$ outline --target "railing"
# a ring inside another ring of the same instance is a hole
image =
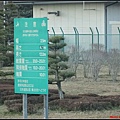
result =
[[[111,49],[120,49],[120,29],[118,26],[118,33],[116,34],[100,34],[97,27],[96,28],[96,33],[98,34],[94,34],[91,27],[90,28],[91,34],[80,34],[75,26],[74,28],[73,26],[74,32],[74,34],[65,34],[62,28],[60,26],[61,34],[59,34],[55,33],[54,27],[53,29],[52,27],[53,33],[54,34],[49,34],[49,38],[51,36],[57,36],[61,35],[64,36],[65,40],[63,41],[68,44],[67,45],[63,50],[63,51],[67,50],[72,47],[78,48],[77,49],[77,50],[81,49],[85,49],[85,50],[89,49],[93,49],[93,44],[97,44],[98,46],[98,50],[100,46],[101,43],[104,47],[104,50],[107,51],[109,51]]]

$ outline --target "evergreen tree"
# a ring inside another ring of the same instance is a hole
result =
[[[15,5],[11,4],[5,4],[7,5],[3,5],[2,8],[1,10],[0,8],[0,54],[1,54],[0,58],[0,62],[3,62],[4,67],[5,66],[11,63],[11,61],[10,63],[11,58],[13,63],[13,53],[12,51],[12,54],[10,54],[6,51],[9,51],[9,49],[13,51],[13,47],[12,45],[11,49],[9,45],[9,48],[7,43],[9,40],[13,40],[14,33],[13,28],[13,20],[14,18],[17,14],[16,9],[17,9]]]
[[[14,47],[13,42],[14,44],[14,18],[27,17],[32,17],[32,5],[17,5],[11,2],[6,3],[8,4],[3,5],[3,7],[4,8],[0,9],[0,48],[1,46],[0,50],[1,50],[0,52],[2,54],[0,58],[0,61],[3,61],[4,58],[4,66],[7,66],[12,64],[14,59],[14,55],[13,53]],[[3,51],[5,52],[3,53],[2,51]],[[5,50],[3,50],[1,49],[3,49]],[[6,61],[5,59],[6,57]],[[2,47],[3,46],[5,47]],[[5,56],[2,56],[3,55]]]
[[[63,81],[67,78],[74,76],[75,74],[70,70],[68,65],[67,64],[68,58],[69,58],[63,51],[62,53],[62,49],[68,44],[62,42],[64,39],[64,37],[60,36],[53,36],[55,37],[50,37],[49,42],[49,62],[48,66],[49,70],[49,84],[56,84],[58,88],[58,91],[60,99],[63,99],[64,97],[63,90],[62,92],[61,82]]]
[[[4,13],[2,9],[0,11],[0,44],[3,44],[4,45],[5,38],[5,34],[4,21]]]
[[[9,4],[5,4],[4,7],[4,18],[5,32],[5,44],[6,46],[8,41],[13,41],[14,35],[14,18],[18,17],[18,9],[17,11],[18,7],[18,6],[12,3],[7,3]]]
[[[25,4],[21,5],[22,4],[18,5],[19,18],[20,17],[29,18],[33,17],[33,5],[27,5]]]
[[[14,41],[14,18],[18,17],[19,13],[18,15],[18,6],[12,3],[8,3],[4,5],[4,19],[5,33],[5,45],[7,49],[6,55],[9,59],[9,63],[6,63],[6,66],[11,65],[13,63],[14,57],[14,50],[13,52],[14,48],[14,45],[8,44],[8,42],[11,43],[15,42]]]

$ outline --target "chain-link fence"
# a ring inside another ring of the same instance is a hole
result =
[[[111,49],[120,49],[120,34],[106,34],[108,35],[104,34],[49,34],[49,37],[54,36],[58,36],[56,35],[60,36],[60,35],[64,36],[65,41],[64,39],[64,41],[67,45],[64,50],[65,50],[65,51],[74,46],[76,48],[79,50],[81,48],[86,50],[91,49],[92,49],[93,44],[96,44],[98,47],[99,50],[101,44],[102,45],[104,46],[104,50],[107,51],[109,51]]]
[[[116,68],[119,69],[120,51],[119,53],[120,47],[120,34],[99,34],[99,32],[98,31],[95,35],[90,27],[91,33],[92,34],[81,34],[76,30],[78,29],[74,28],[75,33],[73,34],[64,34],[62,31],[62,34],[56,34],[54,30],[54,34],[49,34],[49,37],[54,36],[64,36],[64,42],[68,45],[64,47],[63,52],[67,53],[68,57],[69,55],[70,65],[73,65],[78,66],[79,63],[86,66],[88,64],[89,64],[89,68],[92,69],[93,75],[94,77],[95,75],[93,74],[99,75],[95,72],[98,71],[98,66],[107,65],[109,69],[113,70],[115,74],[116,73],[117,74],[119,70],[116,70]],[[94,67],[95,70],[93,70]]]

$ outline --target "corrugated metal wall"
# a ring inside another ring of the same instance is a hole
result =
[[[57,5],[59,4],[49,5],[34,5],[33,8],[33,17],[48,17],[49,19],[49,32],[52,33],[52,31],[51,27],[53,27],[56,33],[61,33],[60,28],[61,26],[65,34],[70,34],[74,33],[73,27],[76,27],[78,29],[79,33],[83,34],[87,34],[91,33],[89,26],[90,27],[91,27],[94,33],[96,33],[96,29],[95,28],[97,27],[100,33],[103,34],[104,32],[104,12],[105,14],[104,7],[104,3],[85,3],[83,7],[83,3],[78,3],[80,4],[63,4]],[[48,12],[57,12],[55,11],[60,11],[60,16],[56,16],[55,14],[48,14]]]

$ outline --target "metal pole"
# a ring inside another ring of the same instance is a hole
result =
[[[77,40],[77,44],[78,48],[77,46],[78,49],[78,53],[79,51],[79,33],[76,27],[75,27],[77,34],[78,42]]]
[[[62,31],[62,35],[64,38],[64,33],[61,27],[60,26],[61,33]],[[63,53],[64,51],[64,46],[62,49]],[[63,42],[64,44],[64,39]]]
[[[27,119],[27,94],[23,94],[23,118],[26,119]]]
[[[55,32],[53,26],[52,29],[55,37]]]
[[[91,27],[90,26],[90,30],[92,34],[92,56],[91,61],[93,66],[93,32]]]
[[[48,119],[48,94],[45,94],[44,97],[44,119]]]
[[[90,26],[90,30],[92,34],[92,56],[93,54],[93,43],[94,45],[93,40],[93,32],[91,27]]]
[[[99,49],[99,32],[96,26],[96,30],[98,34],[98,51]]]
[[[119,38],[119,50],[120,48],[120,28],[118,26]]]
[[[78,51],[77,44],[77,35],[75,27],[73,27],[75,34],[75,63],[77,60],[77,49]]]
[[[75,46],[77,50],[77,36],[76,29],[77,28],[73,27],[75,34]]]

